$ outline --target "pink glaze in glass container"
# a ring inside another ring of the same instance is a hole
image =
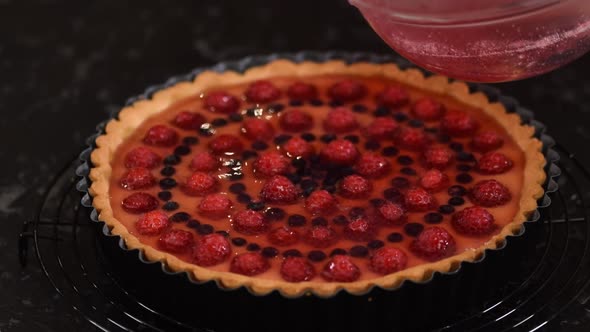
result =
[[[551,71],[583,55],[590,47],[590,0],[349,0],[352,5],[356,6],[383,40],[399,53],[416,64],[428,70],[463,80],[483,82],[501,82],[521,79]]]

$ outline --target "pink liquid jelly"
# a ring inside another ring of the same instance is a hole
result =
[[[590,1],[586,0],[370,0],[350,0],[351,4],[357,7],[381,38],[400,54],[425,69],[463,80],[483,82],[497,82],[517,80],[545,73],[574,60],[590,49]]]

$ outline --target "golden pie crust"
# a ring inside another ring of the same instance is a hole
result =
[[[470,262],[480,259],[486,249],[494,249],[502,246],[507,236],[518,234],[527,218],[537,207],[537,201],[544,193],[542,185],[547,177],[544,171],[545,159],[541,151],[542,143],[533,137],[534,127],[522,125],[519,115],[507,113],[501,103],[490,103],[482,92],[470,93],[467,84],[460,82],[450,82],[446,77],[438,76],[425,77],[422,72],[416,69],[401,70],[394,64],[355,63],[350,65],[340,61],[330,61],[321,63],[307,62],[296,63],[285,60],[278,60],[250,69],[243,73],[204,71],[191,82],[183,82],[155,93],[151,99],[137,101],[121,110],[118,119],[111,120],[106,127],[106,133],[96,139],[96,148],[90,156],[94,166],[89,174],[92,184],[89,191],[93,199],[93,206],[99,213],[99,219],[107,224],[113,234],[123,238],[128,248],[141,250],[149,260],[163,262],[169,270],[187,272],[191,278],[198,282],[214,281],[223,289],[234,289],[244,286],[254,294],[264,295],[276,290],[286,297],[296,297],[308,293],[327,298],[342,290],[358,295],[366,293],[376,286],[393,290],[407,280],[418,282],[429,280],[434,272],[448,272],[457,270],[462,262]],[[111,163],[116,149],[145,119],[163,111],[174,102],[212,88],[243,83],[275,77],[308,77],[328,74],[351,75],[362,77],[382,77],[430,92],[452,97],[467,105],[477,108],[496,120],[510,135],[525,156],[523,188],[520,197],[519,208],[512,221],[503,227],[500,232],[481,246],[435,262],[420,265],[378,278],[347,283],[315,281],[296,283],[245,276],[229,272],[215,271],[183,261],[173,255],[144,244],[114,217],[109,198],[109,186],[112,167]]]

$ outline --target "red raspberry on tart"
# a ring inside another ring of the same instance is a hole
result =
[[[359,125],[355,115],[352,111],[345,107],[338,107],[328,112],[323,124],[325,131],[330,132],[337,134],[341,134],[355,130]]]
[[[125,158],[125,167],[130,168],[141,168],[152,169],[159,165],[162,159],[161,157],[149,148],[141,146],[129,151]]]
[[[494,216],[482,207],[474,206],[462,210],[453,214],[452,220],[452,224],[455,229],[458,232],[462,234],[472,235],[476,236],[488,234],[495,230]]]
[[[153,196],[147,193],[141,192],[137,192],[139,193],[134,193],[127,197],[122,201],[122,206],[124,210],[130,213],[136,214],[143,213],[153,210],[157,208],[159,204],[158,200]]]
[[[279,175],[275,175],[264,182],[264,183],[260,192],[260,198],[264,201],[269,203],[280,204],[289,204],[293,203],[297,200],[299,195],[299,191],[291,181],[287,178],[283,176]]]
[[[513,165],[513,161],[505,155],[499,152],[489,152],[483,155],[482,155],[477,164],[477,169],[480,173],[485,174],[499,174],[504,173],[510,169],[511,169]]]
[[[270,177],[274,175],[286,174],[289,170],[291,164],[289,159],[278,152],[274,151],[272,152],[267,152],[262,154],[254,161],[253,166],[254,171],[257,176],[266,177]]]
[[[410,245],[410,250],[420,257],[421,257],[427,260],[434,261],[451,256],[456,252],[456,242],[453,236],[444,228],[436,226],[429,227],[426,227]]]
[[[252,276],[260,274],[267,271],[270,267],[268,260],[259,253],[245,253],[235,256],[232,260],[230,266],[230,270],[231,272],[248,276]]]
[[[393,139],[395,133],[399,126],[396,121],[390,118],[380,118],[372,121],[370,125],[365,129],[364,134],[370,138],[378,141],[382,140]]]
[[[420,120],[429,122],[438,120],[442,117],[445,112],[445,108],[443,104],[433,99],[428,97],[424,97],[416,101],[411,110],[413,116]]]
[[[205,117],[199,113],[183,111],[177,114],[173,122],[174,125],[182,129],[189,130],[196,130],[200,128],[202,124],[206,122]]]
[[[200,266],[211,266],[219,264],[229,258],[232,252],[230,243],[224,236],[215,233],[213,234],[209,234],[202,237],[197,241],[192,255],[195,263]]]
[[[361,156],[355,165],[355,170],[362,176],[369,178],[379,178],[385,176],[391,169],[391,165],[387,159],[379,155],[372,153],[366,153],[361,155]]]
[[[191,161],[190,168],[195,171],[206,172],[210,172],[214,171],[218,168],[219,164],[219,160],[215,156],[208,152],[204,151],[195,154]]]
[[[405,268],[407,264],[407,255],[401,250],[397,248],[388,247],[378,249],[371,257],[370,262],[370,269],[375,272],[384,275],[393,273],[401,270]]]
[[[284,280],[291,282],[296,282],[309,281],[315,277],[316,273],[314,266],[307,259],[300,257],[287,257],[283,262],[281,266],[280,273]]]
[[[404,127],[397,133],[396,137],[396,141],[399,146],[404,149],[418,151],[422,150],[427,147],[430,142],[430,140],[424,131],[420,128],[416,128]]]
[[[355,145],[348,140],[342,139],[337,139],[327,144],[320,152],[321,157],[326,163],[334,165],[345,166],[353,165],[359,157],[359,152]]]
[[[259,140],[264,141],[268,140],[273,137],[274,133],[274,129],[271,123],[264,119],[258,118],[249,118],[244,120],[242,127],[242,134],[246,137],[252,140]]]
[[[177,253],[182,253],[186,252],[190,250],[194,243],[194,237],[192,233],[184,230],[172,229],[161,236],[158,241],[158,246],[162,249],[168,252]]]
[[[363,98],[367,94],[367,90],[366,86],[362,83],[358,81],[350,79],[345,79],[338,82],[329,87],[328,92],[329,96],[336,100],[344,102],[348,102],[357,100]]]
[[[419,181],[421,187],[431,192],[436,192],[440,191],[444,189],[448,186],[449,182],[449,177],[437,169],[432,169],[425,172],[422,176]]]
[[[452,150],[444,146],[431,146],[425,150],[423,156],[423,160],[426,166],[430,168],[435,168],[441,170],[443,170],[449,166],[453,161],[455,156]]]
[[[286,143],[281,146],[281,148],[289,157],[294,158],[301,158],[306,159],[312,156],[315,151],[314,147],[305,140],[299,137],[291,137]]]
[[[299,100],[303,101],[317,98],[318,94],[318,90],[314,85],[299,81],[294,83],[288,87],[287,94],[291,99],[295,100]]]
[[[361,273],[360,268],[351,261],[350,257],[341,255],[336,255],[325,265],[321,273],[321,276],[328,281],[347,282],[351,282],[356,280],[360,277]]]
[[[311,193],[305,201],[305,208],[311,213],[315,215],[320,214],[329,214],[334,211],[337,207],[337,201],[328,191],[324,190],[318,190]]]
[[[173,129],[167,126],[163,125],[155,125],[148,130],[144,137],[143,142],[149,145],[158,146],[169,147],[175,144],[178,140],[178,136],[177,132]]]
[[[366,198],[372,191],[373,187],[370,181],[361,176],[355,175],[351,175],[346,177],[340,182],[339,193],[342,196],[351,199],[359,199]]]
[[[266,80],[260,80],[250,84],[245,92],[248,101],[255,103],[266,103],[271,102],[279,98],[282,92],[271,82]]]
[[[287,132],[299,132],[303,131],[308,130],[313,126],[313,120],[312,116],[305,112],[297,109],[292,109],[294,110],[287,111],[281,114],[279,122],[281,129]]]
[[[185,194],[193,196],[203,196],[207,194],[215,192],[218,185],[217,179],[207,173],[201,172],[194,172],[187,180],[182,189]]]
[[[532,138],[534,131],[512,115],[506,115],[499,104],[487,102],[481,95],[473,96],[458,81],[450,85],[444,80],[431,79],[366,63],[359,67],[332,63],[320,64],[275,62],[263,70],[222,76],[209,71],[210,78],[194,86],[189,84],[135,104],[97,140],[97,148],[92,152],[91,191],[94,205],[114,232],[122,236],[130,248],[149,251],[168,265],[169,270],[191,272],[199,281],[216,281],[219,285],[244,286],[261,295],[275,290],[292,297],[308,292],[328,297],[343,288],[354,294],[364,293],[373,285],[390,288],[418,275],[430,276],[432,271],[445,272],[465,259],[484,252],[493,236],[506,236],[533,211],[544,177],[540,142]]]
[[[454,110],[446,113],[442,118],[440,124],[441,130],[446,133],[452,136],[461,137],[468,137],[474,134],[479,127],[478,123],[473,117],[466,113],[461,111]]]
[[[493,207],[503,205],[507,203],[511,200],[512,196],[508,188],[498,181],[491,179],[493,180],[483,180],[475,184],[473,188],[470,191],[469,197],[475,204],[486,207]]]
[[[237,112],[240,106],[240,102],[238,98],[226,92],[222,91],[214,91],[207,94],[204,101],[204,107],[210,111],[216,113],[229,114]]]
[[[407,92],[404,88],[397,86],[390,86],[386,88],[381,92],[377,96],[377,103],[380,105],[391,108],[396,108],[407,104],[409,100],[409,96]]]
[[[164,212],[156,210],[156,211],[147,212],[147,213],[143,215],[136,221],[135,226],[136,229],[139,234],[149,236],[159,235],[170,226],[170,222],[168,216]]]
[[[155,184],[156,180],[149,169],[142,167],[136,167],[131,169],[124,174],[119,183],[121,187],[128,190],[132,190],[143,189],[151,187]]]
[[[495,131],[482,131],[473,137],[471,144],[474,150],[482,152],[486,152],[500,148],[503,145],[504,141],[503,137]]]

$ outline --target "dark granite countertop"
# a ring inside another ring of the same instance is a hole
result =
[[[175,1],[104,1],[0,0],[0,133],[2,169],[0,176],[0,292],[0,331],[77,331],[89,328],[87,324],[52,292],[35,264],[23,269],[19,266],[16,253],[16,238],[23,220],[30,217],[31,207],[51,175],[80,151],[85,137],[92,133],[95,125],[124,103],[127,97],[138,94],[148,85],[162,82],[171,75],[186,72],[195,67],[254,54],[308,50],[339,50],[387,53],[392,52],[374,33],[356,10],[344,1]],[[528,80],[497,85],[504,91],[516,97],[536,113],[537,118],[547,124],[556,140],[578,155],[585,165],[590,166],[590,155],[586,150],[590,140],[590,54],[554,72]]]

